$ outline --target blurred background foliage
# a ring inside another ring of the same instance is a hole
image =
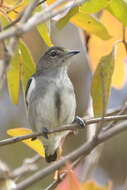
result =
[[[7,73],[6,80],[2,86],[0,97],[0,140],[7,138],[6,130],[10,128],[29,127],[29,126],[26,116],[26,111],[24,101],[24,92],[28,78],[30,77],[35,70],[36,64],[41,56],[47,48],[53,45],[57,45],[72,49],[78,49],[81,53],[72,61],[73,63],[70,67],[69,74],[74,85],[77,99],[77,114],[83,116],[87,113],[89,105],[91,81],[93,85],[92,88],[94,100],[92,100],[98,104],[94,108],[95,115],[101,115],[103,108],[101,97],[102,96],[101,83],[99,89],[98,84],[99,78],[95,74],[98,73],[102,57],[107,56],[112,52],[113,46],[118,40],[123,40],[126,36],[125,28],[127,25],[127,0],[86,0],[82,5],[68,10],[63,14],[57,16],[43,24],[39,24],[36,28],[24,35],[20,40],[15,53],[11,60],[11,62]],[[127,158],[126,145],[126,139],[127,135],[125,132],[105,143],[98,163],[89,176],[90,179],[93,178],[101,184],[106,184],[110,179],[116,189],[121,189],[125,188],[127,172],[127,166],[126,162]],[[105,63],[104,67],[108,68],[108,72],[112,70],[110,76],[106,75],[107,92],[107,97],[106,106],[111,109],[115,109],[122,105],[127,96],[126,73],[126,43],[117,43],[117,51],[113,53],[112,58],[114,63],[114,68],[110,69],[109,58]],[[27,147],[22,143],[17,143],[12,145],[4,146],[0,148],[0,159],[4,161],[13,169],[20,166],[26,157],[32,157],[35,153],[33,150]],[[16,19],[17,19],[24,9],[30,2],[30,0],[23,0],[19,1],[11,0],[2,0],[0,8],[0,21],[2,26],[2,30],[6,30],[11,23]],[[64,154],[68,153],[76,148],[86,140],[86,136],[85,131],[80,133],[76,136],[69,136],[64,146]],[[48,0],[36,8],[33,14],[35,14],[56,1],[54,0]],[[42,184],[41,180],[38,184],[38,189],[42,188],[50,183],[51,177]],[[41,168],[47,165],[43,160],[39,162]],[[95,85],[92,79],[92,72],[95,71],[94,77],[97,81]],[[0,57],[3,57],[3,48],[0,44]],[[35,189],[35,186],[28,188],[31,190]]]

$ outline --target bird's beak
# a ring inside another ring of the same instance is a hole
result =
[[[66,50],[65,52],[65,56],[68,57],[74,56],[75,55],[81,52],[77,50]]]

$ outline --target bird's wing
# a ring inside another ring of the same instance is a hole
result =
[[[35,82],[36,84],[34,76],[33,76],[28,80],[25,93],[25,98],[27,106],[28,106],[29,101],[31,94],[31,93],[35,87]]]

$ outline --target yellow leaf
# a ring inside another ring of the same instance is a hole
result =
[[[107,40],[111,38],[111,37],[108,32],[105,26],[98,20],[92,16],[89,15],[80,10],[79,13],[78,13],[70,19],[71,22],[77,26],[88,32],[93,34],[104,40]]]
[[[48,29],[48,25],[47,27],[46,23],[42,24],[39,24],[37,27],[37,29],[44,41],[47,45],[49,47],[53,46],[53,44],[50,37]]]
[[[92,79],[91,93],[93,102],[93,105],[94,115],[98,117],[98,116],[102,116],[103,112],[107,111],[105,110],[107,106],[110,94],[111,82],[114,69],[114,65],[115,61],[114,57],[115,51],[115,47],[114,47],[110,54],[107,55],[102,57],[100,60],[95,72]]]
[[[83,190],[110,190],[111,189],[111,185],[109,184],[106,186],[102,186],[98,185],[95,181],[88,181],[82,184]]]
[[[7,73],[7,81],[9,93],[9,95],[13,103],[16,104],[18,103],[19,96],[20,80],[20,65],[19,54],[18,50],[17,50],[15,55],[12,57],[9,69]]]
[[[7,4],[12,5],[16,5],[19,1],[17,0],[4,0],[4,3]],[[24,0],[20,0],[20,3],[21,2],[25,1]]]
[[[101,10],[109,5],[112,1],[113,0],[100,0],[102,1],[98,0],[87,0],[89,1],[85,1],[80,7],[80,10],[84,11],[86,13],[90,14],[95,13]]]
[[[57,0],[48,0],[46,1],[48,4],[49,5],[55,2]]]
[[[39,33],[43,39],[44,41],[47,45],[49,47],[53,46],[53,45],[50,35],[50,29],[49,31],[50,25],[50,21],[47,21],[47,22],[37,25],[37,29]],[[42,6],[38,6],[35,11],[36,12],[37,12],[41,11],[43,7]]]
[[[29,0],[25,0],[19,1],[21,3],[17,3],[13,4],[13,2],[16,2],[12,0],[10,1],[11,0],[7,0],[11,2],[9,3],[12,3],[13,6],[9,12],[8,10],[8,17],[12,20],[16,19],[19,15],[24,9],[28,4],[29,2]]]
[[[0,21],[2,25],[3,26],[4,26],[8,25],[9,21],[9,20],[6,14],[0,13]]]
[[[8,25],[9,21],[7,15],[0,12],[0,24],[3,29],[6,25]],[[0,43],[0,59],[3,58],[5,53],[4,48],[2,43]],[[1,81],[0,83],[0,88],[1,86]]]
[[[28,140],[23,140],[22,142],[32,149],[37,152],[40,156],[45,157],[45,152],[43,146],[43,145],[39,139],[33,140],[33,141],[30,139],[26,139]],[[19,136],[30,134],[32,133],[32,130],[27,128],[13,128],[15,129],[11,129],[7,130],[7,134],[14,137]]]
[[[59,28],[57,29],[62,29],[69,21],[71,17],[73,17],[79,10],[79,8],[77,7],[72,7],[74,8],[70,9],[68,13],[56,23],[56,26]]]
[[[35,71],[35,64],[33,60],[32,56],[28,48],[25,43],[21,40],[20,39],[19,46],[18,45],[17,50],[11,61],[9,69],[7,73],[7,80],[9,92],[10,97],[13,103],[16,104],[18,103],[19,94],[20,84],[20,79],[22,79],[23,89],[24,91],[26,87],[26,85],[28,80]]]
[[[92,35],[89,42],[89,52],[91,60],[90,64],[93,71],[95,70],[101,56],[103,56],[111,51],[113,43],[118,40],[122,40],[122,24],[114,17],[108,12],[106,11],[104,11],[102,17],[101,16],[101,21],[108,29],[112,37],[110,40],[106,41],[100,40],[102,39],[95,37],[97,36]],[[117,88],[122,88],[125,83],[125,66],[124,61],[126,57],[126,52],[124,47],[123,44],[119,44],[117,51],[115,62],[115,68],[112,80],[112,86],[116,87]],[[127,32],[126,33],[127,35]]]
[[[31,53],[28,48],[26,44],[21,40],[20,39],[19,48],[21,52],[20,57],[20,58],[22,65],[22,70],[21,77],[23,86],[23,90],[27,89],[26,88],[26,85],[28,80],[35,71],[36,64],[35,66],[35,64],[32,56]]]
[[[126,15],[127,11],[127,1],[125,0],[112,0],[108,7],[107,8],[108,12],[109,10],[113,16],[114,16],[126,26],[127,26],[127,13]]]
[[[9,95],[11,99],[11,101],[15,104],[19,103],[18,102],[19,96],[20,80],[20,67],[19,52],[18,47],[17,49],[14,56],[11,59],[10,65],[8,70],[7,73],[7,81],[9,93]],[[8,24],[9,22],[7,16],[7,15],[0,14],[0,18],[3,25],[4,26]]]

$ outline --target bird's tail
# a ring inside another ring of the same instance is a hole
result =
[[[57,150],[51,155],[47,155],[45,151],[45,158],[48,163],[49,163],[56,160],[57,158]]]
[[[67,134],[67,132],[65,132],[58,135],[53,135],[48,138],[49,139],[44,139],[43,142],[45,150],[45,158],[47,162],[51,162],[56,160],[58,156],[59,152],[59,148],[62,146],[64,139]]]
[[[47,162],[51,162],[56,160],[57,158],[57,154],[60,144],[61,138],[54,135],[55,136],[50,136],[49,139],[43,141],[45,150],[45,158]]]

